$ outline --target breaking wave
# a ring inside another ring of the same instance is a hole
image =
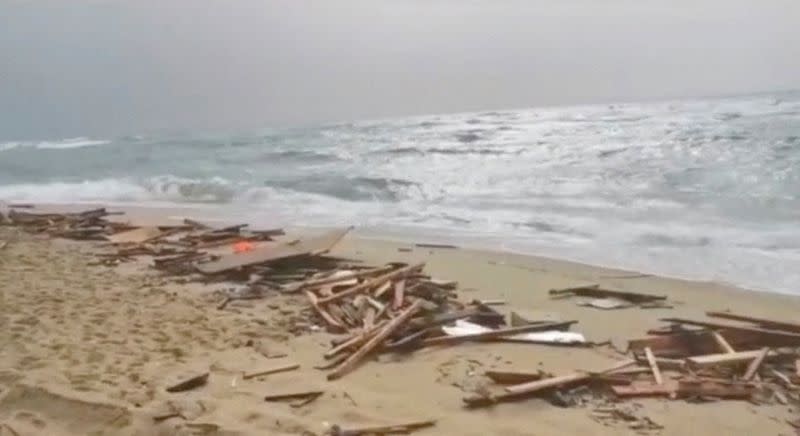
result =
[[[6,151],[21,148],[51,149],[55,150],[80,148],[85,147],[90,147],[104,145],[111,143],[113,141],[98,139],[92,139],[85,137],[78,137],[76,138],[72,138],[53,141],[12,141],[0,143],[0,151]]]

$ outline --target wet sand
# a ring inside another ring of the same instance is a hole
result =
[[[542,258],[462,249],[429,249],[401,243],[346,237],[332,253],[374,264],[392,261],[425,261],[432,276],[459,281],[461,299],[504,299],[507,304],[497,309],[547,312],[580,322],[572,328],[596,342],[611,340],[615,347],[574,348],[502,343],[469,344],[427,349],[406,355],[381,355],[336,382],[325,381],[325,372],[316,370],[332,337],[324,332],[295,334],[312,324],[304,299],[292,296],[231,303],[225,310],[216,310],[222,286],[181,283],[150,270],[142,262],[114,267],[92,266],[94,243],[42,239],[0,226],[0,240],[10,241],[0,254],[0,421],[20,435],[300,435],[323,434],[330,424],[353,426],[437,419],[437,426],[414,433],[420,435],[515,435],[640,434],[621,422],[606,426],[592,419],[588,407],[559,408],[542,399],[531,399],[478,410],[464,410],[461,398],[489,383],[481,374],[486,369],[542,370],[558,374],[601,368],[626,358],[613,349],[624,349],[627,340],[646,336],[646,330],[660,326],[659,317],[703,318],[705,310],[727,310],[783,320],[796,320],[800,298],[742,290],[718,284],[669,279]],[[700,404],[654,399],[625,401],[665,428],[648,434],[791,435],[793,431],[785,421],[798,415],[787,406],[728,401]],[[574,299],[552,300],[547,290],[593,282],[616,289],[668,295],[674,309],[626,309],[605,311],[577,306]],[[305,389],[324,389],[322,398],[301,407],[263,401],[263,395]],[[209,371],[209,385],[181,394],[165,393],[165,388],[187,377]],[[299,370],[244,381],[241,375],[290,363],[300,364]],[[154,422],[153,417],[172,413],[184,415]],[[0,435],[15,434],[0,424]]]

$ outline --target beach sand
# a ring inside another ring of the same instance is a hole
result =
[[[405,355],[382,354],[341,379],[330,383],[314,366],[321,364],[332,337],[324,332],[295,334],[311,324],[304,300],[294,295],[231,303],[225,310],[217,310],[222,286],[180,282],[148,269],[145,264],[124,264],[118,267],[91,266],[98,244],[40,238],[0,226],[0,240],[10,241],[0,256],[0,435],[322,435],[332,423],[345,427],[436,419],[436,426],[413,433],[417,435],[599,435],[642,434],[620,422],[606,425],[593,420],[588,407],[559,408],[542,399],[530,399],[479,410],[464,410],[461,398],[489,383],[481,374],[486,369],[544,370],[558,375],[581,369],[599,369],[626,358],[611,347],[575,348],[503,343],[466,344],[428,349]],[[459,281],[461,299],[504,299],[507,304],[497,309],[547,312],[580,322],[572,328],[596,343],[609,340],[624,351],[627,340],[646,336],[646,330],[661,326],[660,317],[703,318],[705,310],[726,310],[791,321],[800,310],[800,298],[741,290],[717,284],[669,279],[536,257],[460,249],[426,249],[408,244],[346,237],[332,253],[377,265],[390,261],[427,261],[426,270],[436,277]],[[624,402],[665,428],[644,434],[685,435],[790,435],[795,431],[785,422],[798,416],[787,406],[728,401],[693,404],[682,401],[645,399]],[[674,309],[626,309],[606,311],[577,306],[574,299],[550,300],[548,289],[595,282],[616,289],[668,295]],[[325,390],[323,397],[301,407],[263,401],[264,395],[306,389]],[[166,386],[209,371],[208,385],[178,395],[165,392]],[[244,381],[241,375],[290,363],[298,363],[301,369]],[[153,417],[172,413],[184,415],[155,422]]]

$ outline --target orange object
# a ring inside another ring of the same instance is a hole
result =
[[[235,242],[232,246],[234,254],[235,253],[242,253],[251,251],[254,249],[254,245],[251,242],[247,241],[241,241],[236,243]]]

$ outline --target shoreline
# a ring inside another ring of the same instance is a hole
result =
[[[563,263],[578,266],[611,270],[624,274],[651,276],[683,282],[707,284],[747,292],[800,297],[800,290],[765,288],[744,285],[724,280],[704,279],[690,275],[670,274],[655,270],[628,268],[624,266],[585,261],[567,256],[553,255],[532,250],[516,250],[502,246],[501,238],[478,235],[468,235],[462,238],[455,235],[431,236],[435,229],[429,229],[415,233],[413,230],[406,231],[380,230],[380,226],[357,227],[350,234],[362,239],[400,244],[421,243],[452,244],[459,249],[494,255],[510,255]],[[309,232],[313,233],[331,229],[334,226],[291,225],[288,220],[275,220],[271,222],[261,217],[256,223],[232,217],[231,212],[225,212],[224,205],[189,204],[139,205],[120,203],[74,202],[64,203],[34,203],[35,208],[40,211],[76,211],[88,208],[104,207],[125,213],[124,218],[133,223],[143,225],[165,224],[178,222],[184,218],[204,220],[221,225],[225,224],[230,225],[249,223],[252,228],[283,228],[296,233]]]

